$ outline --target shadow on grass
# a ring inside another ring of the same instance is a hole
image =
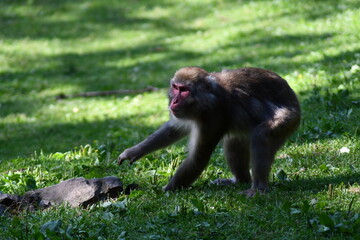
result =
[[[75,2],[70,0],[56,1],[37,0],[24,2],[20,0],[3,0],[0,5],[5,9],[14,9],[21,7],[23,11],[0,11],[0,22],[2,22],[2,29],[0,36],[10,39],[21,39],[25,38],[40,39],[44,38],[51,39],[76,39],[94,35],[100,35],[106,33],[110,29],[116,28],[125,29],[143,29],[150,28],[163,30],[169,33],[183,33],[187,31],[200,30],[196,28],[181,27],[181,22],[193,20],[201,16],[205,16],[211,14],[213,9],[223,5],[217,1],[202,3],[195,2],[184,4],[181,13],[176,13],[176,17],[171,16],[159,17],[135,17],[130,14],[136,10],[153,10],[157,8],[174,8],[177,4],[170,1],[152,1],[142,0],[127,2],[122,1],[92,2],[81,0]],[[288,8],[282,14],[273,16],[273,18],[281,18],[290,16],[295,19],[299,18],[303,18],[314,21],[320,19],[326,18],[336,14],[340,14],[348,9],[360,8],[360,2],[348,2],[345,7],[341,0],[318,1],[308,0],[297,3],[283,6]],[[238,6],[240,1],[232,0],[226,2],[231,6]],[[241,4],[246,5],[255,1],[249,0],[247,1],[242,1]],[[57,19],[60,13],[62,17]],[[299,3],[302,7],[297,7]],[[142,25],[146,23],[146,28]]]
[[[320,49],[324,41],[335,36],[333,33],[319,34],[297,34],[276,36],[272,35],[263,30],[259,29],[250,33],[240,33],[237,35],[232,37],[230,43],[218,47],[214,52],[238,49],[238,54],[227,59],[222,58],[216,64],[220,66],[232,66],[238,62],[240,64],[245,64],[270,69],[282,75],[291,73],[295,70],[312,68],[317,63],[315,62],[297,61],[294,57],[308,54],[312,51],[316,51]],[[345,60],[353,59],[354,55],[350,54],[346,56],[341,53],[341,57]],[[209,66],[214,65],[211,62]]]
[[[174,4],[168,1],[148,1],[144,0],[128,2],[118,1],[110,1],[105,4],[100,2],[78,1],[75,2],[66,0],[64,1],[52,2],[37,0],[25,5],[23,1],[3,1],[0,5],[9,8],[23,7],[26,10],[21,13],[6,11],[0,12],[0,20],[3,24],[3,30],[0,34],[3,38],[12,39],[21,39],[25,38],[38,39],[78,39],[86,37],[105,35],[112,29],[133,30],[145,30],[156,29],[165,31],[168,33],[184,34],[199,30],[198,28],[185,28],[178,24],[176,20],[169,17],[137,17],[130,15],[135,9],[142,10],[150,10],[157,7],[166,8],[172,7]],[[199,8],[199,11],[188,13],[186,17],[193,19],[204,14],[206,10]],[[60,20],[56,19],[56,15],[61,16]]]
[[[279,183],[276,187],[282,190],[287,191],[299,191],[299,190],[303,191],[320,192],[329,189],[329,185],[333,185],[345,184],[345,188],[349,184],[351,185],[355,183],[360,183],[360,172],[354,172],[347,174],[338,174],[334,176],[324,177],[313,177],[306,179],[301,179],[293,180],[289,182]]]
[[[58,123],[48,126],[40,124],[26,123],[16,123],[4,125],[0,124],[0,129],[7,129],[6,133],[2,132],[0,144],[0,159],[4,164],[4,161],[18,157],[30,156],[41,151],[45,154],[57,152],[64,152],[72,150],[76,146],[85,146],[86,144],[99,145],[104,144],[113,145],[119,151],[134,144],[140,138],[145,138],[146,135],[151,133],[155,128],[144,125],[130,124],[130,120],[136,116],[129,116],[129,117],[113,119],[107,119],[103,121],[86,121],[70,123]],[[119,136],[134,135],[135,132],[138,137],[119,142]],[[137,117],[144,117],[149,114],[145,114]]]
[[[354,172],[347,174],[339,174],[334,176],[322,177],[314,177],[303,179],[299,179],[288,181],[270,181],[270,194],[272,191],[281,192],[287,195],[297,194],[303,191],[315,193],[321,192],[329,190],[329,185],[335,186],[343,183],[345,188],[355,183],[360,183],[360,172]],[[250,184],[238,184],[227,186],[218,186],[210,183],[210,180],[203,179],[192,187],[190,191],[201,192],[205,192],[211,190],[219,191],[223,191],[227,192],[229,189],[233,189],[234,194],[238,194],[242,191],[250,188]]]
[[[160,47],[155,43],[141,45],[136,47],[116,50],[103,51],[83,54],[65,54],[50,58],[45,58],[38,60],[43,63],[50,62],[54,63],[51,69],[36,68],[30,71],[4,72],[0,73],[0,80],[11,89],[15,83],[17,79],[23,79],[31,83],[26,83],[22,86],[16,86],[15,91],[20,91],[25,94],[35,90],[41,91],[45,87],[41,86],[41,82],[46,82],[44,85],[49,88],[70,85],[77,86],[84,91],[111,90],[122,88],[127,88],[132,89],[145,87],[149,85],[164,87],[168,85],[168,81],[176,69],[169,69],[168,64],[172,59],[177,59],[172,62],[183,61],[187,59],[195,59],[201,57],[202,54],[190,51],[176,50],[163,50],[166,46]],[[140,63],[129,64],[125,67],[108,66],[108,63],[118,61],[124,58],[136,58],[145,56],[154,53],[156,60],[147,61]]]

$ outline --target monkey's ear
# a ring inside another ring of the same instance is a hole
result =
[[[207,85],[211,88],[216,88],[218,84],[216,77],[215,77],[211,75],[207,75],[205,78],[205,79],[209,84]]]
[[[207,81],[212,82],[216,82],[216,77],[215,77],[211,75],[207,75],[205,78]]]

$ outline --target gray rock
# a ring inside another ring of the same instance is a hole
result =
[[[5,194],[1,192],[0,195],[0,216],[5,215],[8,209],[17,209],[19,205],[19,203],[21,199],[21,197],[17,195]]]
[[[55,205],[66,204],[72,207],[76,207],[80,206],[85,207],[98,201],[104,200],[108,198],[116,198],[123,190],[123,183],[116,177],[106,177],[102,178],[89,179],[81,178],[70,179],[49,187],[27,192],[22,196],[0,193],[0,215],[4,214],[8,208],[15,209],[19,207],[23,209],[34,210],[40,208],[44,209]]]
[[[38,202],[41,207],[46,207],[54,205],[67,204],[72,207],[76,207],[81,206],[85,207],[98,201],[103,200],[110,197],[117,197],[123,190],[123,186],[120,180],[116,177],[106,177],[102,178],[93,179],[77,178],[64,181],[56,185],[28,192],[24,195],[23,202]]]
[[[1,204],[8,207],[18,203],[20,201],[21,197],[17,195],[13,195],[9,194],[0,193],[0,204]]]

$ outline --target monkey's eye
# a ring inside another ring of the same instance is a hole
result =
[[[179,87],[179,91],[184,92],[189,91],[189,88],[186,86],[179,86],[178,89]]]
[[[175,84],[172,84],[172,88],[176,90],[181,92],[185,92],[189,91],[189,87],[184,85],[177,84],[173,83]]]
[[[178,86],[176,84],[172,84],[172,88],[176,90],[179,90]]]

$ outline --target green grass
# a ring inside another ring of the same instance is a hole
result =
[[[129,195],[85,209],[72,209],[61,207],[46,211],[24,212],[12,217],[0,216],[1,239],[127,239],[359,239],[360,227],[360,126],[360,2],[356,0],[300,1],[223,0],[153,1],[144,0],[130,1],[88,1],[2,0],[0,6],[0,191],[20,194],[30,189],[48,186],[73,177],[100,177],[112,175],[120,177],[125,185],[135,182],[141,187]],[[219,146],[213,155],[209,166],[192,188],[172,193],[165,193],[161,190],[185,155],[184,142],[146,156],[132,166],[117,166],[114,161],[122,150],[140,141],[167,120],[166,89],[171,76],[178,68],[191,65],[200,66],[210,71],[247,66],[267,68],[285,77],[298,95],[302,106],[303,118],[301,127],[279,153],[272,171],[270,193],[249,199],[237,194],[248,186],[219,187],[210,185],[210,180],[230,176]],[[160,92],[97,98],[78,98],[59,101],[54,98],[57,94],[120,89],[139,89],[150,85],[165,89]],[[344,147],[349,149],[349,153],[339,152]]]

